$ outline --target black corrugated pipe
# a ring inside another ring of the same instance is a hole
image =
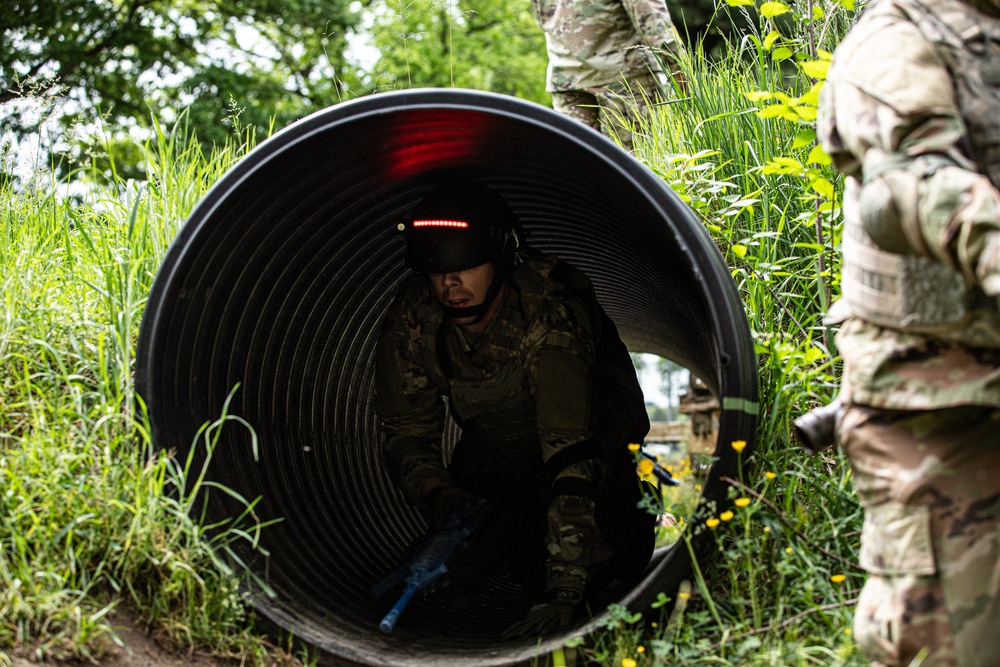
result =
[[[253,562],[254,571],[269,582],[277,597],[254,594],[256,611],[337,660],[370,665],[512,665],[549,651],[590,626],[576,627],[545,642],[497,640],[501,630],[524,613],[527,603],[502,581],[482,592],[462,614],[423,600],[414,602],[391,635],[379,633],[379,622],[394,600],[374,596],[369,588],[402,559],[405,547],[426,528],[387,479],[380,456],[381,435],[373,408],[373,352],[381,321],[404,274],[403,241],[395,226],[422,194],[443,179],[457,175],[487,183],[504,194],[524,222],[531,245],[572,262],[591,276],[599,297],[630,349],[671,358],[705,379],[722,403],[719,441],[747,440],[752,451],[757,418],[756,361],[742,304],[723,259],[694,215],[656,175],[601,135],[542,106],[499,95],[461,90],[418,90],[369,96],[310,115],[265,141],[230,170],[195,209],[168,252],[150,295],[137,350],[136,388],[149,408],[155,445],[186,455],[200,426],[217,419],[237,383],[229,412],[249,421],[259,436],[259,460],[255,460],[245,427],[225,426],[210,468],[210,478],[249,499],[262,498],[255,512],[262,519],[283,518],[263,531],[262,544],[270,554]],[[618,591],[611,600],[644,612],[660,591],[672,593],[689,570],[688,550],[682,547],[659,554],[636,589]],[[703,494],[724,504],[726,492],[718,476],[736,474],[736,453],[721,446]],[[233,516],[241,509],[225,494],[213,493],[206,502],[209,519]]]

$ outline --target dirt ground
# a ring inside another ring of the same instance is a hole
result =
[[[124,644],[123,648],[115,645],[111,652],[96,662],[87,661],[59,662],[48,661],[41,663],[21,657],[13,657],[12,667],[85,667],[89,665],[100,665],[100,667],[232,667],[233,663],[214,659],[208,656],[195,653],[190,655],[167,650],[160,646],[139,628],[134,616],[128,612],[115,609],[112,613],[112,626]]]

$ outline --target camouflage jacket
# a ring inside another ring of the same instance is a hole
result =
[[[532,8],[536,19],[546,36],[548,54],[547,89],[551,91],[583,90],[605,86],[624,78],[628,80],[652,71],[656,73],[662,72],[660,60],[673,58],[679,51],[680,42],[673,26],[668,8],[663,0],[532,0]]]
[[[960,306],[962,318],[940,327],[889,324],[853,307],[836,340],[845,363],[843,395],[846,400],[885,409],[928,409],[967,405],[1000,406],[1000,325],[995,298],[1000,292],[1000,195],[989,175],[998,173],[992,157],[984,160],[977,146],[997,141],[995,128],[977,129],[976,118],[995,123],[996,112],[976,113],[1000,83],[1000,48],[994,38],[963,44],[961,33],[974,37],[969,30],[950,31],[948,22],[957,18],[971,26],[983,26],[984,35],[1000,34],[999,20],[954,0],[937,0],[933,15],[917,0],[876,0],[837,49],[821,98],[818,128],[824,147],[847,177],[845,196],[844,291],[846,296],[851,262],[863,263],[854,253],[870,253],[873,246],[856,243],[851,237],[887,211],[871,186],[875,182],[889,201],[908,242],[899,254],[883,253],[901,266],[913,264],[939,276],[923,282]],[[868,293],[880,286],[855,279],[859,292]],[[917,271],[904,280],[922,281]],[[958,75],[953,71],[959,61],[964,69]]]
[[[515,268],[502,303],[483,335],[474,340],[445,318],[425,279],[416,275],[403,285],[385,321],[376,356],[376,406],[387,438],[385,452],[391,477],[413,504],[422,505],[421,490],[429,479],[457,483],[482,496],[491,497],[542,486],[541,498],[551,498],[548,549],[551,559],[585,568],[610,555],[596,527],[593,503],[582,518],[575,504],[570,517],[561,515],[560,497],[585,496],[599,500],[609,485],[609,460],[626,456],[628,442],[641,442],[649,428],[642,396],[628,352],[596,300],[588,280],[579,271],[555,259],[536,256]],[[460,466],[454,459],[446,469],[440,447],[448,410],[462,429],[462,443],[471,442]]]

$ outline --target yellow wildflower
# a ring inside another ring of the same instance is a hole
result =
[[[732,448],[737,452],[742,452],[745,448],[747,444],[745,440],[736,440],[731,443]]]
[[[653,462],[648,459],[643,458],[639,463],[639,470],[642,475],[648,475],[652,474],[654,470],[654,466]]]
[[[844,634],[847,635],[853,634],[852,633],[852,629],[850,628],[845,628],[844,630]]]
[[[726,510],[728,511],[721,513],[719,518],[723,521],[727,521],[731,520],[734,516],[734,512]]]
[[[631,452],[638,452],[641,448],[641,444],[639,443],[630,443],[628,446],[628,450]]]
[[[637,653],[641,654],[645,652],[645,647],[641,645],[638,645],[636,649]]]
[[[769,526],[765,526],[763,530],[763,531],[768,534],[772,531],[771,530]]]
[[[636,667],[636,661],[631,658],[624,658],[621,663],[622,667]]]
[[[678,598],[681,599],[689,599],[692,595],[688,592],[679,592],[678,594]]]
[[[713,529],[717,527],[720,523],[719,519],[715,518],[711,518],[706,520],[706,524],[709,528]]]
[[[772,471],[769,471],[765,472],[765,477],[768,479],[775,479],[777,475],[773,472]]]
[[[737,507],[742,508],[746,507],[751,503],[750,498],[746,497],[740,497],[735,500],[734,503]]]
[[[791,554],[793,550],[791,547],[786,547],[785,551],[787,552],[785,553]]]
[[[846,577],[844,574],[839,574],[839,573],[831,576],[831,581],[835,583],[841,583],[845,581]]]

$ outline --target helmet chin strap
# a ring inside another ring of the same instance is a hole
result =
[[[504,281],[499,272],[496,272],[482,303],[471,306],[460,308],[454,308],[442,305],[444,312],[447,317],[454,319],[473,317],[473,321],[467,324],[472,325],[477,324],[482,321],[493,302],[499,294]]]

